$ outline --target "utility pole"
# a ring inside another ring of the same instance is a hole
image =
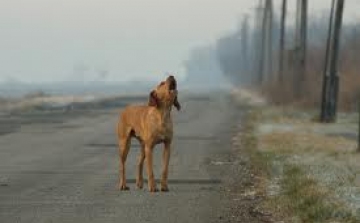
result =
[[[295,49],[298,49],[300,46],[300,26],[301,14],[301,10],[302,0],[296,0],[296,10],[295,27],[295,36],[294,41]]]
[[[327,101],[328,93],[329,89],[328,89],[330,77],[329,72],[328,74],[329,67],[330,49],[332,40],[333,26],[334,14],[335,8],[335,4],[336,0],[332,0],[331,10],[330,14],[328,32],[327,42],[326,49],[324,64],[323,81],[322,93],[321,100],[321,108],[320,121],[322,122],[326,122],[326,118],[328,115],[326,108],[327,110]]]
[[[245,15],[245,16],[242,22],[241,29],[241,38],[242,62],[242,67],[243,65],[242,73],[243,71],[245,76],[246,75],[247,80],[245,81],[249,82],[250,81],[249,74],[249,62],[248,39],[249,28],[248,19],[248,15]]]
[[[300,62],[299,60],[300,66],[300,85],[302,89],[300,90],[304,90],[303,86],[304,84],[306,72],[306,64],[307,44],[307,28],[308,0],[302,0],[301,14],[301,18],[300,33],[301,34],[300,39],[300,53],[299,51],[300,57]]]
[[[325,108],[324,117],[320,117],[322,122],[334,122],[336,119],[338,98],[339,86],[338,64],[340,44],[340,38],[342,23],[344,4],[345,0],[336,0],[336,8],[334,22],[334,27],[332,32],[332,36],[333,37],[329,38],[331,43],[330,46],[330,54],[328,57],[330,63],[328,67],[329,71],[329,80],[323,84],[326,84],[325,89],[326,94],[325,99]],[[325,72],[328,73],[328,71]]]
[[[265,43],[264,38],[264,33],[263,18],[264,14],[263,1],[259,0],[259,4],[257,8],[256,9],[256,15],[255,22],[256,20],[255,37],[254,35],[255,41],[256,57],[256,61],[255,65],[257,66],[256,68],[257,78],[256,82],[260,85],[263,83],[264,77],[264,71],[263,73],[264,67],[264,47]]]
[[[344,6],[344,0],[338,0],[337,3],[337,7],[334,24],[334,38],[333,42],[332,51],[333,52],[331,57],[330,72],[331,79],[330,84],[330,104],[329,102],[330,110],[330,121],[334,121],[336,120],[337,108],[338,98],[339,86],[338,63],[339,56],[341,31]]]
[[[280,46],[279,65],[279,82],[282,83],[284,82],[284,56],[285,40],[286,22],[286,16],[287,4],[287,0],[283,0],[282,7],[281,25],[280,36]]]
[[[261,29],[261,37],[260,52],[259,68],[260,84],[262,84],[266,81],[271,80],[272,76],[272,55],[273,51],[272,44],[272,22],[273,18],[272,7],[272,0],[265,0],[265,7],[262,11],[261,16],[262,16]]]
[[[358,118],[359,116],[358,121],[358,152],[360,152],[360,100],[358,103],[358,113],[359,115]]]
[[[266,29],[267,27],[266,34],[266,42],[267,40],[266,47],[266,62],[265,60],[266,66],[266,75],[268,75],[268,80],[272,81],[273,77],[273,59],[272,61],[273,55],[273,7],[272,0],[267,0],[266,3],[265,7],[267,20],[266,19],[267,23]]]
[[[302,91],[303,91],[306,69],[306,58],[307,36],[307,16],[308,0],[297,0],[297,8],[296,21],[295,44],[295,54],[296,60],[295,65],[296,63],[295,69],[294,76],[295,74],[294,80],[294,84],[295,94],[298,99],[303,95]]]

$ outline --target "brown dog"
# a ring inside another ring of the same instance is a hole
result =
[[[156,144],[164,143],[163,160],[163,166],[161,182],[161,191],[168,191],[167,179],[171,145],[173,136],[173,125],[171,115],[172,106],[175,106],[179,111],[181,107],[177,99],[177,82],[173,76],[169,76],[166,81],[162,82],[150,93],[149,98],[148,105],[138,106],[135,105],[127,106],[121,114],[117,128],[119,141],[120,170],[119,177],[119,190],[127,190],[129,189],[126,184],[125,165],[126,160],[130,147],[131,138],[134,137],[141,143],[141,151],[137,165],[137,171],[136,184],[138,188],[143,188],[143,163],[146,158],[149,192],[156,192],[157,190],[153,172],[153,159],[152,152]]]

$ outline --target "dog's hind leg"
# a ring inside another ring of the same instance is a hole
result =
[[[143,168],[145,157],[145,148],[143,143],[141,143],[141,148],[140,153],[138,157],[137,170],[136,184],[138,189],[142,189],[143,187]]]
[[[165,142],[164,145],[163,155],[162,159],[163,165],[161,183],[161,191],[166,192],[168,192],[169,191],[168,186],[168,182],[167,184],[168,178],[168,170],[170,155],[171,143],[169,142]]]
[[[122,190],[129,190],[129,187],[126,186],[126,174],[125,165],[127,157],[130,147],[130,141],[131,139],[130,134],[125,137],[121,137],[119,141],[119,150],[120,162],[119,171],[120,169],[119,178],[119,189]]]

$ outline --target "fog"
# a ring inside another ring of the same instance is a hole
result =
[[[60,1],[36,0],[29,1],[23,0],[8,1],[1,0],[0,15],[0,83],[8,87],[20,83],[30,85],[32,89],[40,85],[51,85],[55,82],[61,83],[55,86],[66,86],[69,82],[87,87],[107,83],[116,86],[130,81],[151,83],[159,81],[169,72],[174,73],[180,81],[191,82],[205,79],[195,75],[205,76],[211,71],[211,78],[207,78],[205,82],[219,83],[225,80],[220,77],[222,70],[214,63],[214,56],[210,49],[215,47],[216,40],[237,31],[240,19],[246,14],[252,14],[257,1],[237,0],[208,1],[202,0],[153,0],[149,1],[135,0],[64,0]],[[359,3],[355,0],[347,0],[346,5],[346,22],[354,19],[359,8]],[[311,13],[315,14],[330,6],[330,0],[317,0],[310,3]],[[207,62],[202,59],[202,65],[196,66],[197,53],[204,54],[208,53]],[[275,8],[279,6],[280,1],[274,1]],[[294,10],[288,10],[291,15]]]

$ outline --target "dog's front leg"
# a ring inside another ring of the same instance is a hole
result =
[[[146,145],[145,148],[145,157],[147,165],[148,184],[148,185],[150,193],[151,192],[157,192],[158,190],[156,187],[155,178],[154,180],[153,165],[153,146]]]
[[[161,187],[161,191],[166,192],[168,192],[169,191],[168,186],[168,182],[167,184],[168,178],[168,169],[170,156],[171,142],[166,142],[164,143],[163,158],[163,167],[162,172]]]
[[[141,146],[141,150],[138,158],[137,171],[136,186],[137,184],[138,189],[142,189],[143,187],[143,166],[145,158],[145,149],[143,143]]]

